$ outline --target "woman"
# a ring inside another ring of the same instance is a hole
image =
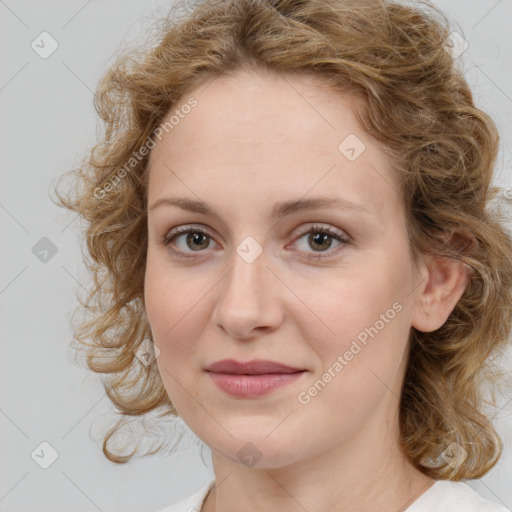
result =
[[[512,307],[512,242],[489,203],[497,191],[490,186],[499,138],[492,118],[474,106],[470,90],[449,49],[450,27],[437,9],[428,12],[385,1],[335,0],[213,0],[200,5],[189,17],[165,28],[158,46],[118,60],[101,82],[95,102],[108,130],[77,174],[81,192],[60,202],[88,220],[87,241],[96,283],[87,303],[96,316],[76,332],[92,370],[108,374],[106,393],[126,418],[154,412],[180,417],[211,450],[215,480],[166,511],[408,511],[505,511],[506,507],[483,499],[461,480],[481,477],[495,465],[502,451],[502,443],[482,409],[482,383],[495,380],[489,363],[507,347]],[[114,453],[107,444],[124,423],[122,419],[104,438],[104,454],[120,464],[134,456]]]

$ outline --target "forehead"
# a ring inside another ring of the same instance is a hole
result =
[[[194,194],[205,199],[219,192],[224,200],[232,193],[234,202],[243,193],[250,194],[251,199],[280,200],[318,193],[338,194],[349,200],[368,203],[377,211],[398,207],[399,197],[388,159],[378,146],[360,127],[353,111],[354,98],[332,90],[315,77],[244,72],[232,77],[217,77],[185,95],[170,113],[176,112],[192,97],[198,104],[179,117],[179,122],[164,134],[151,153],[149,195],[150,203],[165,192]]]

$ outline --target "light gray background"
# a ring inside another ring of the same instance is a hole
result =
[[[99,510],[103,512],[157,510],[195,491],[213,476],[207,451],[206,466],[191,433],[176,455],[147,457],[122,466],[110,462],[103,456],[99,426],[113,413],[98,377],[73,364],[67,350],[71,333],[69,322],[76,305],[76,292],[90,280],[81,260],[80,222],[50,202],[49,192],[59,174],[77,166],[85,151],[95,143],[100,127],[92,105],[93,91],[120,44],[132,44],[144,31],[145,23],[166,14],[169,2],[153,0],[31,1],[0,0],[0,37],[3,50],[0,65],[0,165],[1,169],[0,208],[2,242],[0,276],[1,337],[0,406],[0,511],[62,512]],[[512,185],[512,70],[512,0],[444,0],[435,2],[453,18],[454,28],[466,38],[470,48],[459,58],[475,94],[476,104],[492,115],[500,127],[502,140],[495,183],[503,187],[502,203],[508,207],[512,202],[505,197],[505,190]],[[504,456],[494,470],[480,480],[467,482],[485,496],[512,508],[512,401],[505,397],[496,424],[505,444]],[[48,59],[42,59],[31,47],[31,42],[45,30],[58,41],[59,47]],[[42,469],[30,455],[45,440],[58,452],[58,459],[47,469]],[[56,254],[43,263],[31,250],[45,236],[58,248]],[[512,371],[511,358],[503,364]]]

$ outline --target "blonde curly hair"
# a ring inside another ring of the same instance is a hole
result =
[[[336,90],[363,99],[355,111],[362,128],[384,146],[398,175],[407,214],[409,241],[416,262],[419,254],[435,254],[463,261],[471,270],[468,286],[444,325],[433,332],[420,332],[411,327],[409,363],[403,384],[400,407],[400,431],[403,451],[414,465],[431,478],[456,480],[481,477],[495,465],[502,452],[502,442],[482,408],[495,403],[495,394],[484,398],[484,385],[495,384],[502,376],[496,362],[508,346],[512,312],[512,241],[503,224],[501,208],[491,208],[499,190],[491,184],[499,138],[493,119],[474,105],[471,90],[446,45],[450,35],[450,23],[440,10],[425,0],[423,9],[382,0],[212,0],[199,4],[192,13],[164,18],[155,45],[121,54],[100,81],[93,103],[106,128],[102,140],[90,151],[79,168],[71,171],[74,187],[65,198],[58,191],[59,205],[78,213],[87,222],[86,239],[93,284],[81,306],[93,315],[74,330],[75,348],[85,353],[88,368],[105,376],[105,391],[122,416],[104,438],[102,451],[109,460],[120,463],[129,461],[139,447],[126,455],[110,450],[108,442],[128,418],[142,418],[154,410],[162,416],[178,416],[162,383],[156,364],[142,365],[134,353],[151,334],[144,303],[144,281],[147,243],[147,164],[150,152],[141,150],[185,93],[213,78],[245,69],[315,75]],[[444,448],[455,441],[469,456],[455,468],[442,457]]]

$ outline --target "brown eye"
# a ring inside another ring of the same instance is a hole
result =
[[[164,245],[168,246],[174,243],[177,247],[176,253],[200,252],[204,249],[206,249],[210,246],[211,236],[205,231],[201,229],[184,226],[180,226],[167,234],[164,240]]]
[[[324,233],[316,232],[314,234],[312,233],[309,234],[308,243],[310,243],[311,247],[315,247],[316,246],[320,248],[317,250],[329,249],[332,243],[332,235]]]
[[[208,241],[208,235],[201,232],[192,232],[187,235],[186,239],[186,243],[188,247],[192,248],[194,250],[198,250],[202,249],[207,248],[209,244]]]
[[[307,239],[304,247],[300,248],[300,252],[306,253],[306,257],[317,258],[317,259],[336,255],[346,245],[350,243],[349,239],[336,231],[332,230],[329,226],[314,226],[300,235],[297,240]],[[200,228],[189,226],[179,226],[168,233],[163,240],[164,246],[175,246],[170,248],[177,256],[186,258],[191,257],[191,253],[200,253],[209,248],[213,239],[211,235],[206,231]],[[337,244],[332,251],[333,239]]]
[[[327,226],[321,226],[315,225],[301,235],[297,240],[299,241],[303,239],[307,236],[306,242],[301,249],[301,252],[309,253],[308,257],[319,258],[328,257],[337,254],[346,245],[350,243],[348,238]],[[328,250],[332,248],[333,240],[339,244],[332,250]]]

